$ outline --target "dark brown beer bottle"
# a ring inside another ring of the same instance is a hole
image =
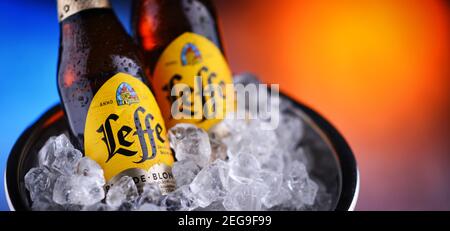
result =
[[[113,177],[117,175],[131,175],[138,185],[147,181],[153,181],[159,183],[161,190],[165,192],[172,190],[174,186],[173,179],[170,169],[173,163],[173,159],[166,136],[166,131],[160,110],[151,91],[144,83],[146,79],[139,50],[125,30],[112,10],[107,0],[80,1],[74,0],[58,0],[58,11],[61,31],[58,68],[58,89],[69,125],[71,134],[79,148],[83,150],[86,155],[98,162],[103,169],[107,181],[114,181]]]
[[[216,15],[212,2],[208,0],[134,0],[132,24],[133,33],[139,45],[143,48],[147,67],[146,71],[150,77],[149,81],[154,91],[167,125],[170,129],[175,123],[186,122],[193,123],[207,130],[221,119],[212,115],[219,104],[207,104],[214,95],[206,96],[201,94],[199,88],[203,88],[209,84],[216,84],[221,87],[221,93],[215,95],[225,98],[225,84],[232,84],[232,75],[225,58]],[[195,94],[188,100],[181,95],[178,97],[171,95],[174,85],[179,83],[186,84]],[[176,109],[180,99],[182,100],[185,117],[178,119],[173,110],[173,105]],[[223,108],[225,112],[228,105],[223,104]],[[202,105],[195,105],[199,101]],[[195,101],[195,96],[200,99]]]

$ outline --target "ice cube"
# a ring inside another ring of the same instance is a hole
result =
[[[209,130],[209,135],[213,143],[216,139],[217,140],[226,146],[227,150],[227,157],[232,159],[234,153],[233,152],[239,141],[243,139],[241,134],[244,134],[249,122],[248,120],[240,119],[232,119],[233,116],[235,116],[235,113],[229,113],[226,118],[222,121],[218,123]],[[231,150],[233,147],[233,151]]]
[[[60,175],[55,184],[53,192],[53,201],[59,204],[64,205],[70,204],[77,205],[83,205],[85,206],[94,204],[98,202],[103,199],[105,194],[103,187],[103,182],[99,182],[97,179],[86,176],[78,175],[70,175],[72,176]]]
[[[295,200],[295,205],[297,208],[302,206],[302,204],[311,205],[313,204],[318,190],[318,185],[314,181],[309,178],[306,168],[304,164],[298,161],[293,161],[289,166],[287,172],[288,173],[286,181],[287,185],[290,190],[292,195]]]
[[[41,167],[30,170],[25,177],[25,182],[26,186],[30,191],[30,196],[34,202],[32,208],[34,210],[80,210],[82,206],[94,204],[104,198],[104,192],[103,188],[104,182],[103,173],[100,167],[93,161],[86,158],[82,158],[82,153],[74,148],[66,136],[62,135],[51,137],[40,150],[38,154],[39,164]]]
[[[261,168],[264,169],[280,173],[282,173],[284,168],[285,163],[284,160],[284,155],[282,150],[278,151],[280,152],[275,152],[270,155],[270,156],[261,162]]]
[[[55,153],[57,150],[61,150],[67,148],[74,148],[70,141],[65,134],[62,134],[58,136],[53,136],[48,139],[44,145],[39,151],[38,155],[39,163],[40,166],[46,166],[50,168],[55,159]]]
[[[264,169],[259,172],[258,180],[261,184],[266,185],[267,191],[260,193],[262,193],[261,201],[265,208],[270,208],[277,205],[281,204],[285,201],[289,200],[291,198],[290,191],[285,187],[283,187],[283,175],[281,172]]]
[[[106,198],[106,204],[114,208],[118,208],[122,205],[128,202],[134,201],[139,196],[137,187],[132,178],[128,176],[124,175],[120,179],[113,183],[113,184],[107,193]]]
[[[52,172],[69,175],[73,174],[75,167],[82,156],[82,153],[74,148],[70,141],[65,134],[60,134],[62,135],[52,137],[48,140],[38,153],[38,157],[40,166],[44,166],[48,168]]]
[[[224,121],[215,127],[211,132],[218,137],[222,137],[221,141],[226,144],[230,154],[229,158],[232,159],[237,154],[243,152],[254,154],[261,162],[267,161],[274,152],[279,152],[278,141],[274,130],[267,129],[268,123],[258,119],[253,119],[248,121],[244,120],[236,120],[236,123]]]
[[[205,207],[209,205],[214,201],[221,199],[225,195],[226,185],[228,173],[228,165],[224,161],[220,160],[216,160],[215,162],[201,170],[195,178],[190,185],[190,189],[194,195],[197,203],[201,207]]]
[[[161,201],[159,203],[160,206],[167,209],[169,211],[189,211],[193,210],[198,207],[197,206],[194,196],[189,186],[185,185],[180,187],[174,191],[162,197],[161,196]]]
[[[277,135],[274,129],[270,129],[270,123],[259,119],[251,120],[250,126],[246,133],[245,141],[240,144],[247,144],[243,147],[246,147],[250,153],[252,153],[262,160],[268,156],[272,155],[277,152],[280,148]]]
[[[273,189],[266,194],[262,198],[261,200],[264,206],[269,209],[282,204],[290,201],[292,197],[290,192],[288,188],[284,186],[281,186],[281,187],[277,189]]]
[[[304,182],[309,177],[306,168],[304,164],[298,161],[292,161],[292,162],[288,164],[287,168],[285,170],[285,178],[290,190],[294,190],[296,187],[301,186]]]
[[[162,195],[161,196],[161,191],[158,185],[154,183],[145,183],[143,187],[143,190],[140,196],[138,197],[137,202],[138,207],[143,205],[144,204],[156,204],[160,199]]]
[[[44,198],[48,201],[51,201],[54,182],[55,180],[53,175],[49,172],[47,168],[43,167],[36,167],[38,168],[33,168],[29,170],[25,176],[25,186],[30,193],[31,201],[35,201],[39,198]]]
[[[181,160],[174,163],[172,168],[172,172],[176,181],[177,187],[180,187],[184,185],[190,184],[195,177],[201,169],[200,166],[198,166],[194,160],[190,159],[183,159],[185,160]]]
[[[226,139],[232,139],[229,142],[237,143],[236,142],[241,139],[240,134],[246,131],[250,123],[250,119],[247,117],[243,118],[239,118],[239,114],[236,112],[229,112],[222,121],[216,124],[212,127],[208,131],[211,138],[218,140],[229,146],[228,143],[223,142],[228,140]]]
[[[229,164],[230,167],[229,176],[235,180],[241,183],[250,183],[254,178],[258,177],[258,173],[260,169],[260,164],[258,160],[255,156],[248,153],[239,153],[235,158],[231,159],[231,160]]]
[[[208,135],[205,131],[191,124],[185,124],[181,123],[176,125],[169,130],[169,137],[171,146],[175,152],[175,156],[178,161],[186,159],[191,159],[195,161],[200,167],[204,167],[207,165],[211,155],[211,148]]]
[[[266,186],[255,181],[250,184],[241,184],[237,185],[224,197],[223,205],[227,211],[257,211],[261,210],[262,206],[261,199],[262,192],[267,190]]]
[[[76,167],[78,164],[83,155],[82,154],[79,150],[73,148],[67,147],[69,148],[64,148],[56,150],[54,154],[55,154],[55,158],[54,160],[49,167],[50,171],[60,174],[68,175],[72,175],[76,171]]]
[[[261,183],[267,185],[267,187],[271,190],[277,190],[281,187],[283,180],[283,176],[282,174],[278,172],[265,169],[263,169],[259,171],[254,173],[254,176],[255,174],[257,178],[255,179],[257,180]]]
[[[104,177],[103,170],[98,164],[98,163],[87,157],[83,157],[79,162],[77,168],[77,172],[75,172],[79,175],[82,175],[88,177],[95,178],[98,182],[99,184],[104,185],[105,181]]]
[[[296,149],[297,150],[288,153],[290,161],[296,160],[302,163],[306,166],[308,166],[311,164],[307,153],[311,151],[310,150],[308,147],[300,146]]]

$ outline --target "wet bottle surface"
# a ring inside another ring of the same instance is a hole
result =
[[[113,75],[120,72],[127,73],[137,78],[142,81],[146,81],[145,75],[142,67],[141,58],[137,49],[111,9],[109,8],[96,8],[82,11],[60,22],[61,36],[58,71],[58,88],[70,126],[73,135],[75,135],[78,148],[84,148],[84,135],[85,121],[90,104],[94,95],[105,82]]]
[[[193,92],[198,83],[194,81],[197,75],[201,77],[201,83],[204,88],[208,84],[218,84],[223,92],[225,91],[224,84],[232,84],[232,77],[225,56],[216,14],[212,1],[208,0],[133,0],[132,24],[133,32],[135,38],[144,51],[146,67],[146,72],[164,116],[166,123],[169,128],[177,123],[184,122],[192,123],[207,130],[221,119],[207,119],[205,114],[214,110],[210,105],[205,104],[209,97],[201,96],[200,102],[208,109],[203,111],[195,108],[193,102],[185,102],[185,106],[190,107],[184,111],[197,118],[190,119],[175,119],[171,109],[177,98],[170,95],[175,83],[187,84]]]
[[[146,60],[152,73],[159,57],[167,46],[174,40],[185,32],[191,32],[206,37],[218,47],[224,55],[223,43],[221,39],[217,16],[213,4],[211,0],[133,0],[133,15],[132,22],[133,34],[137,41],[145,51]]]
[[[171,176],[170,167],[173,163],[173,159],[166,136],[166,130],[159,108],[151,91],[145,84],[147,80],[143,68],[142,57],[138,48],[127,33],[110,7],[109,2],[104,0],[90,1],[58,0],[58,11],[60,18],[60,28],[61,32],[58,67],[58,88],[61,99],[70,128],[71,136],[76,146],[88,156],[98,162],[103,169],[107,181],[113,181],[113,176],[128,175],[134,177],[137,184],[152,181],[159,183],[163,192],[173,190],[173,178],[151,180],[151,174],[163,174]]]

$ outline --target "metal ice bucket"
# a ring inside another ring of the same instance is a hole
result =
[[[312,142],[311,152],[321,154],[311,157],[315,167],[311,171],[311,176],[318,178],[324,183],[328,191],[333,195],[332,200],[332,206],[333,210],[353,210],[357,200],[359,189],[359,175],[355,158],[348,144],[338,131],[325,119],[320,115],[310,108],[298,102],[291,100],[296,108],[295,112],[302,118],[305,123],[306,135],[303,142]],[[5,173],[5,192],[10,210],[31,210],[31,201],[27,190],[24,183],[24,176],[31,168],[37,166],[38,162],[38,151],[44,144],[49,137],[61,134],[68,131],[68,125],[65,119],[63,111],[60,105],[55,105],[41,116],[38,120],[27,129],[23,133],[16,142],[9,156]],[[314,152],[315,149],[320,149],[320,152]]]

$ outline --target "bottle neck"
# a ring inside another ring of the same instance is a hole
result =
[[[60,45],[63,52],[73,53],[77,54],[81,52],[92,52],[97,51],[104,55],[112,53],[116,49],[120,50],[127,44],[133,43],[131,39],[127,33],[111,8],[97,8],[95,9],[85,10],[71,16],[60,22]],[[70,55],[66,55],[68,58]]]
[[[58,17],[60,22],[72,15],[76,14],[81,11],[89,9],[98,8],[111,8],[110,4],[108,0],[57,0]]]
[[[142,73],[141,67],[143,67],[139,51],[111,8],[98,8],[83,11],[71,16],[60,22],[60,32],[59,67],[63,72],[72,71],[72,75],[78,73],[70,69],[75,68],[81,72],[77,76],[89,76],[97,78],[105,78],[110,77],[118,71],[124,72],[143,79],[145,77]],[[102,82],[98,82],[95,88],[100,87]],[[125,69],[125,63],[129,65]],[[61,75],[61,71],[57,72]]]

